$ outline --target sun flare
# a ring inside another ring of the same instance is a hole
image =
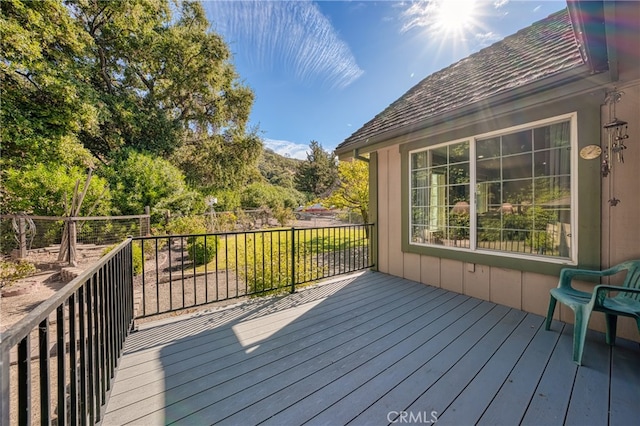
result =
[[[433,8],[434,27],[440,32],[449,34],[454,33],[460,33],[471,24],[475,16],[476,0],[432,0],[431,5]]]

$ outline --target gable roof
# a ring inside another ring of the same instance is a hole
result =
[[[379,114],[336,147],[336,151],[347,152],[371,138],[392,131],[412,127],[425,120],[487,99],[494,96],[585,64],[577,44],[568,11],[564,9],[500,41],[425,78]]]

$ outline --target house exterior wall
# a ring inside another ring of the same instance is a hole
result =
[[[383,272],[545,316],[549,300],[549,290],[557,286],[557,268],[511,268],[495,262],[470,261],[433,250],[426,252],[410,249],[406,240],[408,208],[402,205],[408,202],[402,194],[402,178],[406,173],[406,163],[407,149],[400,143],[377,149],[377,215],[379,250],[378,269]],[[625,163],[614,164],[612,194],[622,202],[612,208],[607,202],[611,196],[610,178],[599,179],[600,160],[580,160],[579,206],[581,213],[579,232],[587,233],[594,223],[583,219],[587,213],[599,222],[597,235],[581,247],[584,252],[593,249],[593,243],[598,245],[596,262],[588,261],[586,265],[578,261],[578,267],[607,267],[629,259],[640,259],[640,198],[638,170],[640,161],[640,80],[617,87],[625,93],[616,107],[616,117],[629,122],[627,146],[624,155]],[[606,106],[599,106],[592,101],[586,112],[578,115],[580,147],[605,140],[603,130],[599,139],[597,129],[593,137],[594,123],[579,123],[594,120],[602,126],[608,119]],[[635,321],[628,318],[619,318],[618,336],[640,341]],[[573,311],[559,304],[554,318],[573,323]],[[604,316],[596,313],[592,316],[590,327],[604,332]],[[590,93],[590,97],[601,96],[600,103],[604,100],[605,91],[613,89],[612,85]],[[578,286],[588,292],[593,288],[593,283],[579,282]],[[548,105],[542,109],[552,111],[558,106]],[[620,281],[616,276],[611,282]]]

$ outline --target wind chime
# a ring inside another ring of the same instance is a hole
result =
[[[606,145],[604,149],[604,154],[601,166],[601,171],[603,178],[607,177],[611,174],[609,178],[609,193],[611,197],[608,201],[611,206],[615,206],[621,201],[613,195],[614,182],[613,167],[614,162],[624,163],[624,150],[628,148],[625,146],[624,141],[629,138],[628,131],[628,123],[617,118],[616,113],[616,105],[621,99],[624,93],[616,90],[608,93],[604,101],[608,106],[608,116],[609,120],[603,127],[606,133]]]

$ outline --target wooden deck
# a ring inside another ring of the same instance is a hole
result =
[[[380,273],[366,272],[278,298],[257,299],[225,309],[150,323],[129,337],[102,424],[106,425],[139,424],[214,424],[247,425],[263,423],[277,425],[322,424],[372,425],[398,423],[457,425],[483,424],[496,425],[536,424],[635,425],[640,417],[640,349],[638,344],[620,339],[614,349],[607,346],[601,333],[591,333],[586,343],[583,366],[579,368],[571,361],[572,327],[555,321],[551,331],[545,331],[542,317]]]

